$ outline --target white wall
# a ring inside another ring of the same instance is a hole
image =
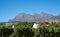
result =
[[[34,28],[38,28],[38,24],[34,24],[33,27]]]

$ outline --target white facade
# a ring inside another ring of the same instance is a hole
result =
[[[14,25],[12,25],[12,28],[14,28]]]
[[[35,24],[34,22],[33,28],[38,28],[38,24]]]

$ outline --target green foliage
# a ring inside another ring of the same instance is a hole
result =
[[[0,37],[7,37],[13,33],[13,29],[3,28],[5,27],[1,28],[0,29]]]
[[[51,23],[45,22],[39,23],[39,27],[36,29],[32,28],[34,23],[32,21],[31,23],[25,22],[20,22],[16,24],[14,24],[14,28],[13,29],[11,24],[11,26],[5,27],[5,25],[1,25],[0,28],[0,37],[60,37],[60,23]]]
[[[21,22],[19,23],[17,25],[16,24],[14,28],[14,32],[11,36],[10,34],[10,37],[33,37],[34,35],[34,33],[32,29],[33,23]]]

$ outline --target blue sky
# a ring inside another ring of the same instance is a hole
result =
[[[60,14],[60,0],[0,0],[0,22],[4,22],[14,18],[16,15],[22,12],[29,14],[38,13],[44,12],[47,13],[51,14],[56,15]]]

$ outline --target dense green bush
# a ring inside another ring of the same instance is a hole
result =
[[[24,22],[20,22],[16,24],[12,24],[14,25],[14,28],[12,28],[12,25],[8,27],[4,27],[3,24],[1,28],[0,26],[0,37],[60,37],[60,23],[51,23],[45,22],[41,23],[44,25],[39,25],[37,29],[32,28],[34,23],[32,22],[33,23]],[[41,24],[40,22],[39,24]]]
[[[10,35],[14,32],[13,29],[4,28],[0,28],[0,37],[9,37],[9,35]]]

